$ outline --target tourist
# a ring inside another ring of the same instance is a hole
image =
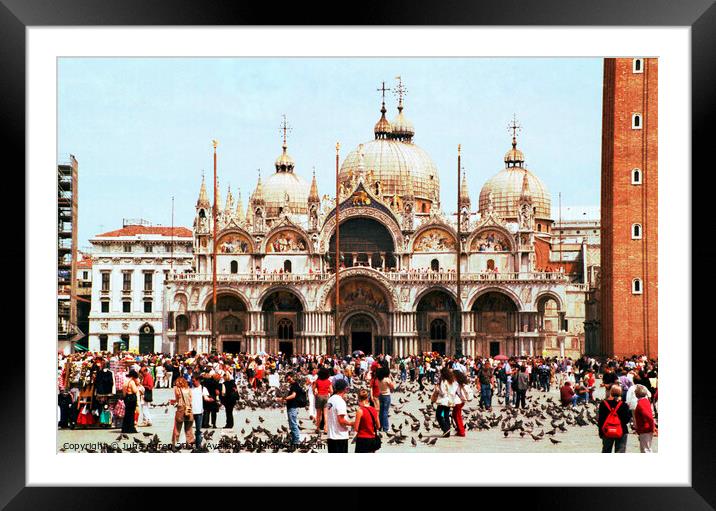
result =
[[[390,374],[390,370],[385,367],[379,367],[376,372],[376,379],[378,380],[379,390],[379,398],[380,424],[383,432],[387,432],[389,429],[389,414],[391,402],[391,392],[395,389],[395,385]]]
[[[378,412],[371,404],[370,396],[367,390],[361,389],[358,394],[358,409],[356,413],[355,423],[357,432],[355,442],[356,446],[355,453],[373,453],[380,448]]]
[[[492,401],[492,386],[495,380],[493,371],[488,359],[483,365],[478,372],[478,380],[480,384],[481,399],[479,404],[480,408],[485,408],[489,411],[491,411]]]
[[[197,449],[201,448],[202,434],[201,428],[202,424],[203,406],[204,401],[208,401],[211,399],[207,390],[201,383],[200,375],[197,373],[192,374],[191,402],[191,406],[195,427],[195,446]]]
[[[328,438],[327,443],[328,453],[348,453],[349,432],[350,428],[355,426],[355,423],[348,420],[347,413],[347,406],[344,397],[347,390],[347,383],[343,380],[337,381],[334,393],[328,400],[326,407],[326,418]]]
[[[220,376],[212,369],[204,379],[202,382],[208,392],[211,399],[205,403],[203,417],[203,422],[202,427],[205,429],[212,428],[216,428],[217,415],[220,405],[220,398],[221,390],[219,380]]]
[[[526,395],[530,385],[529,378],[527,371],[527,367],[524,365],[520,367],[519,371],[515,385],[516,389],[516,407],[526,408]]]
[[[306,403],[306,396],[305,392],[301,386],[296,380],[294,372],[289,372],[286,376],[286,380],[289,385],[289,393],[286,397],[281,399],[286,404],[288,421],[292,445],[298,445],[301,440],[300,431],[298,421],[298,415],[299,409],[305,407]]]
[[[149,411],[150,405],[153,401],[154,380],[151,373],[146,365],[143,365],[140,370],[140,374],[141,384],[144,389],[141,408],[142,420],[143,420],[142,425],[147,427],[152,426],[152,419]]]
[[[233,379],[230,372],[224,372],[224,380],[221,392],[221,402],[224,406],[226,417],[226,423],[224,428],[229,429],[233,429],[234,425],[234,420],[233,416],[234,408],[239,397],[235,381]]]
[[[457,436],[461,437],[465,437],[465,429],[462,415],[462,411],[465,403],[473,399],[473,392],[470,386],[468,378],[464,372],[460,371],[453,371],[456,382],[458,385],[457,395],[460,402],[455,404],[452,410],[452,419],[455,425],[457,432]]]
[[[306,386],[308,399],[309,413],[309,418],[315,421],[316,413],[315,395],[313,389],[313,384],[317,379],[317,375],[318,371],[314,366],[309,366],[309,373],[306,377]]]
[[[568,379],[560,389],[560,399],[562,406],[568,406],[576,404],[577,397],[575,392],[569,380]]]
[[[333,391],[333,387],[329,378],[329,372],[327,368],[321,367],[318,371],[316,380],[313,384],[313,392],[316,397],[315,399],[316,413],[315,421],[316,425],[316,431],[319,433],[325,429],[325,407]]]
[[[648,396],[648,389],[639,383],[636,387],[635,395],[638,400],[636,407],[633,412],[634,416],[634,423],[636,432],[639,438],[640,453],[652,453],[651,444],[656,428],[650,400]]]
[[[137,407],[139,388],[138,380],[139,376],[136,370],[132,369],[127,373],[127,379],[123,388],[124,396],[125,409],[121,432],[124,433],[137,433],[135,425],[135,414]]]
[[[192,405],[192,393],[185,378],[180,378],[176,381],[174,393],[175,398],[169,402],[176,406],[173,431],[172,432],[171,442],[176,445],[179,440],[182,428],[183,427],[187,444],[194,444],[195,440],[194,437],[193,425],[194,419]]]
[[[440,382],[435,388],[431,397],[431,401],[437,404],[436,417],[445,438],[450,436],[451,422],[451,414],[453,407],[461,402],[457,395],[458,387],[458,383],[456,382],[454,373],[446,366],[441,369],[440,376]]]
[[[625,453],[628,436],[628,425],[632,418],[632,414],[626,404],[621,400],[622,392],[620,385],[614,384],[608,391],[608,398],[602,401],[599,406],[597,424],[599,436],[602,440],[602,453],[611,453],[613,449],[615,453]]]

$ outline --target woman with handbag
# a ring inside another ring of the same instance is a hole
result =
[[[191,391],[185,378],[180,378],[176,380],[174,390],[175,398],[169,402],[176,406],[174,425],[171,440],[172,444],[177,444],[183,426],[185,433],[186,444],[194,444],[195,439],[193,426],[192,399]]]
[[[233,411],[239,396],[236,385],[230,372],[228,371],[224,373],[224,382],[223,382],[221,399],[225,409],[226,417],[226,423],[224,427],[226,429],[233,429],[234,425]]]
[[[356,413],[355,421],[357,433],[355,443],[355,453],[375,453],[381,446],[381,440],[379,435],[378,416],[377,410],[371,405],[369,393],[366,389],[361,389],[358,395],[359,408]]]
[[[460,402],[454,405],[452,414],[454,423],[457,430],[457,436],[465,437],[465,429],[462,416],[462,410],[466,402],[473,399],[473,393],[470,387],[468,378],[466,374],[460,371],[453,371],[458,387],[457,395]]]
[[[461,402],[457,395],[458,388],[458,384],[452,371],[445,365],[440,372],[440,381],[436,386],[432,396],[431,401],[437,404],[436,417],[444,436],[449,438],[451,426],[450,418],[452,408]]]

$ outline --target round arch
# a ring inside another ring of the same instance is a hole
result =
[[[445,294],[450,297],[455,305],[456,310],[457,308],[457,298],[454,292],[443,286],[437,285],[427,287],[427,288],[419,292],[413,304],[413,310],[417,311],[421,301],[430,294],[434,292],[440,292]]]
[[[265,311],[268,306],[267,299],[274,294],[283,292],[292,295],[300,306],[300,311],[306,311],[308,308],[304,296],[296,289],[292,287],[283,285],[277,285],[269,288],[262,293],[258,300],[259,309]]]
[[[453,230],[451,226],[441,223],[432,223],[432,222],[420,227],[415,233],[409,243],[408,252],[428,253],[436,251],[440,252],[445,251],[455,251],[457,246],[457,233]],[[446,244],[445,248],[440,250],[420,249],[425,246],[426,237],[430,235],[433,231],[438,231],[446,234],[449,239],[449,244]]]
[[[498,225],[486,225],[476,230],[468,236],[466,243],[467,250],[469,253],[480,252],[473,247],[476,240],[485,234],[489,233],[489,231],[494,231],[501,237],[502,242],[507,244],[507,250],[503,250],[500,252],[513,252],[516,250],[514,236],[509,230],[502,226]]]
[[[350,335],[349,326],[351,326],[352,322],[359,317],[363,316],[367,317],[372,324],[372,331],[374,335],[386,335],[387,329],[385,324],[375,312],[369,308],[365,307],[354,309],[341,316],[340,324],[340,331],[344,335]]]
[[[221,303],[221,296],[228,296],[238,300],[243,307],[243,311],[249,311],[249,302],[242,293],[233,288],[219,287],[217,290],[217,310],[219,310],[219,306]],[[211,311],[212,307],[213,294],[210,290],[209,292],[204,300],[202,310],[207,311]]]
[[[404,243],[402,232],[398,220],[391,214],[386,213],[377,209],[371,209],[350,207],[340,211],[340,219],[341,225],[352,219],[359,218],[363,218],[373,220],[382,225],[390,234],[392,239],[395,252],[400,252]],[[329,251],[330,240],[334,237],[336,220],[335,214],[332,214],[329,219],[325,222],[320,232],[318,245],[321,252],[325,253]]]
[[[544,291],[537,294],[534,303],[534,309],[538,311],[544,306],[544,302],[548,299],[551,299],[555,301],[558,307],[558,312],[564,312],[564,305],[563,301],[559,295],[551,291]]]
[[[246,254],[253,253],[257,250],[255,244],[250,234],[241,228],[235,227],[231,227],[219,232],[217,238],[217,253],[222,254]],[[242,250],[242,242],[247,244],[246,250]],[[231,246],[227,245],[228,242]]]
[[[299,254],[304,253],[313,254],[313,247],[307,234],[299,227],[282,224],[271,229],[264,239],[261,245],[261,249],[262,253],[288,253]]]
[[[475,304],[480,297],[488,293],[498,293],[510,298],[515,306],[517,311],[521,311],[524,310],[524,305],[517,294],[511,290],[503,287],[495,286],[491,286],[474,292],[468,300],[468,305],[467,310],[473,310]]]
[[[371,268],[356,267],[343,270],[340,273],[341,290],[343,291],[346,283],[352,280],[359,280],[363,279],[369,282],[375,283],[387,299],[387,311],[393,311],[398,309],[398,300],[390,281],[380,272]],[[333,301],[332,296],[335,286],[335,275],[332,275],[330,279],[323,285],[318,295],[317,304],[325,311],[330,311],[333,307]]]

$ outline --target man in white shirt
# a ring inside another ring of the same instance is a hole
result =
[[[334,388],[334,394],[329,399],[326,406],[327,425],[328,433],[327,445],[329,453],[348,453],[349,431],[351,427],[354,427],[354,422],[348,421],[347,410],[347,406],[344,397],[347,390],[347,384],[345,380],[341,379],[336,381]]]
[[[192,375],[192,386],[191,390],[192,404],[192,409],[195,425],[195,439],[196,437],[195,447],[200,449],[202,437],[201,434],[201,429],[203,413],[203,402],[211,400],[207,389],[201,384],[200,376],[197,372]]]

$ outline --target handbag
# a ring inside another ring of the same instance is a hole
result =
[[[175,413],[175,422],[183,422],[188,419],[193,418],[190,414],[191,414],[191,406],[187,407],[185,396],[183,391],[180,390],[181,399],[182,405],[177,404],[177,409]]]

